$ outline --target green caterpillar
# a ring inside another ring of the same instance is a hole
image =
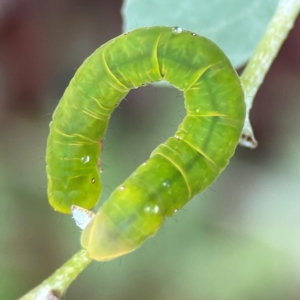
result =
[[[166,218],[182,207],[192,198],[211,184],[227,165],[235,150],[241,133],[245,116],[244,95],[237,75],[224,53],[210,40],[179,28],[161,27],[149,27],[137,29],[111,40],[96,50],[80,67],[71,81],[54,113],[50,128],[46,156],[48,180],[48,195],[50,203],[58,212],[69,213],[73,204],[89,209],[95,205],[100,195],[101,189],[100,175],[97,163],[100,155],[99,142],[105,133],[111,113],[131,89],[162,80],[168,82],[184,93],[187,114],[174,136],[156,148],[147,161],[143,164],[120,186],[111,195],[82,233],[81,244],[95,260],[106,261],[133,251],[141,245],[145,239],[155,234]]]

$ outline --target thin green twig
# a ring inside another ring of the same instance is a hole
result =
[[[264,35],[247,65],[241,76],[241,82],[245,93],[246,111],[246,116],[245,123],[239,144],[250,148],[254,148],[257,146],[257,142],[254,136],[249,117],[250,110],[255,96],[267,73],[272,63],[279,51],[290,30],[293,26],[298,14],[300,10],[300,0],[280,0],[278,6],[274,15],[270,22],[268,27]]]
[[[69,260],[62,266],[58,269],[48,278],[38,286],[29,292],[18,300],[56,300],[61,299],[61,297],[69,286],[76,278],[89,264],[91,260],[88,256],[86,250],[82,250],[77,253]]]

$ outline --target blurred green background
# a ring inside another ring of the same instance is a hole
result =
[[[300,129],[300,21],[299,19],[280,52],[256,98],[251,116],[259,147],[255,150],[238,148],[229,166],[214,184],[166,222],[156,236],[150,239],[138,250],[120,259],[105,263],[94,263],[83,272],[67,291],[65,299],[105,299],[210,300],[299,299],[300,260],[300,196]],[[48,1],[20,0],[0,3],[0,279],[0,299],[16,299],[40,283],[80,249],[80,231],[69,216],[56,214],[48,204],[46,195],[45,148],[51,116],[67,84],[82,61],[100,45],[122,32],[122,22],[120,12],[122,1],[70,1]],[[132,91],[114,113],[104,143],[102,166],[103,191],[100,202],[105,201],[112,190],[149,156],[154,147],[174,133],[184,114],[182,94],[175,90],[150,86]]]

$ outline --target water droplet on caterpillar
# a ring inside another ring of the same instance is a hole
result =
[[[90,156],[86,155],[88,156],[85,156],[81,157],[81,160],[83,163],[84,164],[88,163],[90,160]]]
[[[152,214],[156,214],[159,213],[160,209],[158,205],[150,206],[151,205],[147,206],[144,208],[144,211]]]
[[[176,26],[172,28],[172,32],[175,34],[178,34],[182,33],[182,28],[180,27]]]
[[[163,187],[169,188],[170,186],[171,188],[171,181],[170,180],[166,180],[162,183]]]
[[[125,190],[125,186],[121,186],[118,188],[122,191]]]

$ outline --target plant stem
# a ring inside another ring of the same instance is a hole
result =
[[[241,76],[241,83],[244,89],[246,106],[246,119],[239,144],[251,148],[255,148],[258,144],[253,134],[253,131],[250,123],[249,116],[253,101],[258,89],[263,81],[282,44],[293,26],[300,9],[300,0],[280,0],[275,13],[269,24],[265,34],[259,43],[255,51],[243,72]]]
[[[69,286],[76,278],[89,264],[92,260],[88,256],[86,250],[82,250],[77,253],[54,273],[47,279],[38,286],[29,292],[18,300],[56,300],[60,299],[66,290]]]

